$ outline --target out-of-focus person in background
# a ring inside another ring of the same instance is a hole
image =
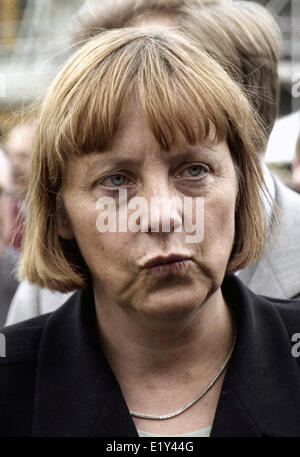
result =
[[[71,296],[73,292],[62,293],[57,291],[53,291],[46,288],[42,288],[36,285],[30,283],[26,280],[22,280],[19,284],[11,301],[7,315],[5,325],[11,325],[31,318],[36,316],[55,311],[58,308]]]
[[[30,173],[30,162],[35,131],[35,121],[27,121],[29,122],[19,123],[10,130],[6,140],[6,147],[12,168],[12,182],[14,195],[20,199],[24,199],[28,184]]]
[[[142,25],[150,28],[158,24],[171,28],[177,28],[194,39],[228,71],[232,77],[240,83],[250,101],[259,114],[267,137],[269,137],[278,114],[279,98],[279,85],[278,66],[280,55],[280,31],[276,22],[267,9],[251,1],[207,0],[88,0],[79,11],[73,27],[73,42],[79,45],[105,30],[127,26]],[[240,279],[256,293],[275,296],[279,298],[295,298],[300,296],[300,196],[285,186],[263,164],[264,176],[270,195],[274,198],[279,209],[280,230],[276,243],[254,264],[238,272]],[[267,197],[265,203],[271,221],[275,214],[275,207],[271,207]],[[257,143],[257,152],[264,161],[265,145]]]
[[[293,163],[292,178],[292,183],[294,190],[300,193],[300,133],[299,133],[296,145],[295,151],[295,155]]]
[[[22,242],[26,209],[24,199],[26,193],[30,172],[31,155],[36,127],[36,122],[34,120],[21,123],[16,125],[9,133],[6,144],[12,167],[12,179],[14,200],[12,204],[13,222],[11,243],[14,248],[20,250]],[[5,325],[10,325],[30,318],[38,315],[53,311],[63,304],[70,297],[70,293],[63,294],[40,288],[36,285],[32,285],[27,281],[21,281],[13,297],[11,297],[11,302],[6,316]]]
[[[14,270],[16,266],[18,255],[7,243],[12,221],[10,211],[10,194],[12,182],[11,177],[11,168],[9,159],[0,144],[0,328],[4,325],[9,307],[11,301],[17,287],[18,283],[15,277]]]
[[[26,211],[24,203],[24,198],[26,193],[30,172],[30,161],[35,131],[35,121],[28,121],[23,123],[19,123],[10,130],[5,144],[12,167],[12,190],[14,197],[12,205],[13,225],[11,239],[11,244],[15,249],[20,250],[22,241],[24,226],[24,219]]]

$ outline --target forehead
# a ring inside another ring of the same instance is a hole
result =
[[[162,149],[161,145],[159,145],[150,125],[145,116],[145,112],[143,111],[139,102],[132,96],[128,101],[122,113],[118,127],[112,143],[111,151],[119,150],[124,151],[128,149],[133,151],[134,148],[143,150],[145,147],[150,150],[157,149],[163,154],[169,154],[175,150],[181,150],[192,149],[193,145],[188,142],[184,134],[177,132],[176,137],[176,142],[167,151]],[[209,132],[206,138],[202,140],[199,130],[199,123],[191,110],[186,111],[185,116],[192,130],[194,130],[197,141],[197,145],[201,144],[212,145],[217,143],[216,138],[217,134],[215,126],[209,121]],[[174,125],[174,130],[178,128]]]
[[[158,167],[171,166],[176,162],[186,162],[205,161],[209,160],[211,164],[218,162],[231,162],[231,154],[226,141],[219,142],[215,141],[215,129],[212,124],[210,133],[204,141],[199,141],[194,144],[189,144],[182,134],[182,140],[174,144],[167,150],[163,149],[156,139],[143,115],[137,106],[130,105],[123,115],[118,129],[110,147],[102,151],[97,151],[78,157],[69,167],[82,170],[87,169],[89,174],[98,173],[99,168],[104,172],[113,169],[146,169],[150,170]]]
[[[207,135],[203,137],[203,132],[198,135],[195,142],[189,142],[184,134],[177,133],[175,142],[170,144],[170,147],[166,149],[160,144],[152,130],[145,113],[138,102],[132,97],[125,106],[120,118],[117,129],[111,143],[102,149],[93,149],[90,153],[70,155],[67,166],[62,174],[63,187],[71,189],[75,186],[85,188],[92,179],[99,179],[99,177],[120,172],[131,172],[144,177],[151,174],[155,176],[172,172],[183,164],[189,164],[204,163],[221,173],[225,173],[233,168],[233,162],[232,155],[226,140],[219,137],[215,124],[209,123],[209,130]],[[199,121],[193,118],[193,113],[191,109],[186,115],[188,121],[196,132],[199,128]]]

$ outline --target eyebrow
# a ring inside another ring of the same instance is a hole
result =
[[[100,167],[104,169],[109,168],[112,166],[116,168],[133,168],[140,165],[144,162],[144,158],[147,153],[141,154],[137,157],[132,157],[124,155],[119,154],[115,154],[111,151],[104,151],[98,153],[99,157],[98,157],[89,165],[86,173],[89,174],[97,170],[97,167]],[[165,159],[168,163],[174,160],[181,161],[188,161],[193,158],[195,161],[195,155],[199,154],[207,156],[207,154],[211,154],[216,155],[217,151],[207,146],[203,146],[193,150],[187,150],[171,153],[168,151],[162,151],[162,154],[165,154]]]
[[[191,158],[189,157],[194,157],[198,154],[200,156],[205,156],[213,154],[214,155],[218,155],[218,152],[216,151],[212,148],[206,145],[202,145],[198,147],[195,147],[195,149],[180,151],[176,154],[175,154],[171,157],[176,159],[183,160]]]
[[[135,159],[131,157],[117,156],[113,156],[115,157],[108,157],[103,160],[103,158],[98,158],[92,161],[92,163],[88,166],[87,173],[87,174],[97,170],[100,167],[104,169],[112,167],[122,168],[125,167],[133,167],[142,162],[145,159],[141,158]],[[102,152],[98,154],[102,154]]]

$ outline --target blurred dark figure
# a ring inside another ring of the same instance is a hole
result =
[[[22,245],[24,222],[26,211],[26,207],[24,201],[30,174],[30,161],[36,125],[34,120],[30,122],[17,124],[10,132],[7,138],[6,145],[12,169],[12,191],[13,197],[11,210],[13,222],[10,239],[10,244],[14,249],[19,251]],[[58,292],[53,292],[47,289],[40,289],[39,287],[32,285],[26,281],[22,281],[19,286],[14,297],[11,297],[11,302],[5,323],[5,325],[10,325],[23,320],[28,319],[36,315],[50,312],[56,309],[70,297],[71,293],[62,294]],[[28,300],[30,296],[30,305],[28,307]]]
[[[9,160],[3,149],[0,146],[0,328],[4,325],[7,315],[10,303],[17,287],[18,283],[14,276],[14,271],[18,257],[17,252],[7,245],[7,241],[11,226],[12,221],[10,211],[10,201],[9,194],[11,186],[11,169]]]
[[[18,250],[21,248],[23,233],[24,218],[26,209],[23,201],[25,196],[30,173],[30,159],[32,148],[35,129],[35,123],[32,121],[25,123],[21,123],[17,125],[9,132],[6,143],[9,158],[11,162],[12,170],[12,190],[14,198],[12,204],[13,227],[12,231],[11,242],[12,247]]]

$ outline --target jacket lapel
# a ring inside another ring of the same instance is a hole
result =
[[[223,289],[224,296],[230,296],[236,323],[237,333],[235,348],[224,380],[213,424],[211,436],[300,436],[300,380],[298,363],[291,353],[291,338],[282,322],[276,309],[269,304],[267,299],[255,295],[236,278],[229,278],[224,282]]]
[[[38,361],[33,430],[33,436],[71,436],[75,437],[92,436],[137,436],[136,430],[117,382],[101,350],[98,342],[94,304],[91,291],[75,293],[63,307],[49,317],[42,336]]]
[[[261,431],[257,428],[257,424],[253,420],[246,409],[235,395],[230,386],[224,385],[219,400],[218,405],[211,432],[211,437],[255,437],[262,436]]]

